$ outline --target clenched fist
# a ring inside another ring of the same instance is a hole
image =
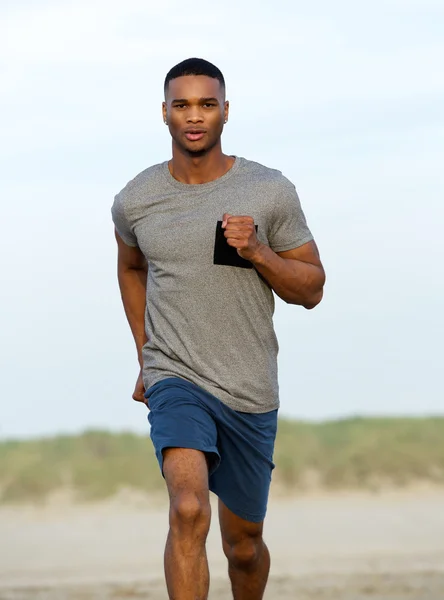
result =
[[[259,251],[262,244],[258,239],[256,234],[256,230],[253,217],[247,216],[235,216],[225,213],[223,217],[222,227],[225,231],[224,234],[228,244],[237,249],[239,256],[254,263],[254,257]]]
[[[145,390],[142,374],[142,369],[141,369],[138,377],[136,383],[134,391],[132,395],[133,400],[144,403],[148,406],[148,402],[144,396]]]

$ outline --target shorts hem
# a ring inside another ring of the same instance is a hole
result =
[[[258,513],[249,513],[235,507],[231,502],[224,499],[221,495],[216,492],[212,492],[217,495],[227,508],[237,516],[242,519],[249,522],[257,523],[261,523],[265,518],[267,512],[266,508],[264,512]]]
[[[221,460],[220,454],[216,446],[200,446],[198,443],[189,441],[178,441],[174,439],[170,439],[172,440],[163,442],[161,446],[155,448],[155,451],[162,475],[164,477],[163,468],[163,451],[168,448],[180,448],[197,450],[202,452],[205,454],[214,454],[217,458],[209,473],[210,476],[215,472],[219,465]]]

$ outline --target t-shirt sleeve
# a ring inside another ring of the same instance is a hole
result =
[[[305,216],[297,193],[294,185],[289,182],[279,192],[276,198],[268,234],[268,239],[271,249],[276,252],[281,252],[293,249],[313,240],[313,236],[307,224]]]
[[[115,197],[114,202],[111,209],[112,217],[117,232],[124,242],[129,246],[134,247],[138,246],[137,238],[132,229],[125,213],[122,195],[118,194]]]

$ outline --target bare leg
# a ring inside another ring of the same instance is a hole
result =
[[[234,600],[262,600],[268,578],[270,566],[270,557],[268,549],[262,538],[263,523],[254,523],[243,520],[232,512],[219,499],[219,518],[222,537],[223,549],[229,564],[229,572]]]
[[[205,455],[201,451],[179,448],[165,449],[163,469],[170,497],[169,530],[165,552],[164,562],[167,587],[170,600],[207,600],[209,588],[209,573],[205,546],[210,524],[211,514],[208,485],[208,468]]]

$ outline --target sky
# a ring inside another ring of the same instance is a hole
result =
[[[312,312],[276,300],[275,325],[280,344],[279,361],[281,415],[317,421],[357,415],[411,415],[444,414],[443,356],[444,162],[444,6],[441,0],[375,0],[371,3],[285,0],[263,3],[238,0],[215,4],[138,0],[18,1],[0,4],[0,201],[1,205],[0,384],[0,438],[22,438],[80,431],[91,428],[148,432],[145,406],[130,400],[138,370],[134,345],[123,312],[116,277],[116,251],[110,209],[114,196],[142,169],[171,157],[171,141],[160,114],[165,73],[184,58],[199,56],[216,63],[225,75],[231,112],[223,137],[223,151],[277,168],[295,184],[328,275],[323,302]]]

